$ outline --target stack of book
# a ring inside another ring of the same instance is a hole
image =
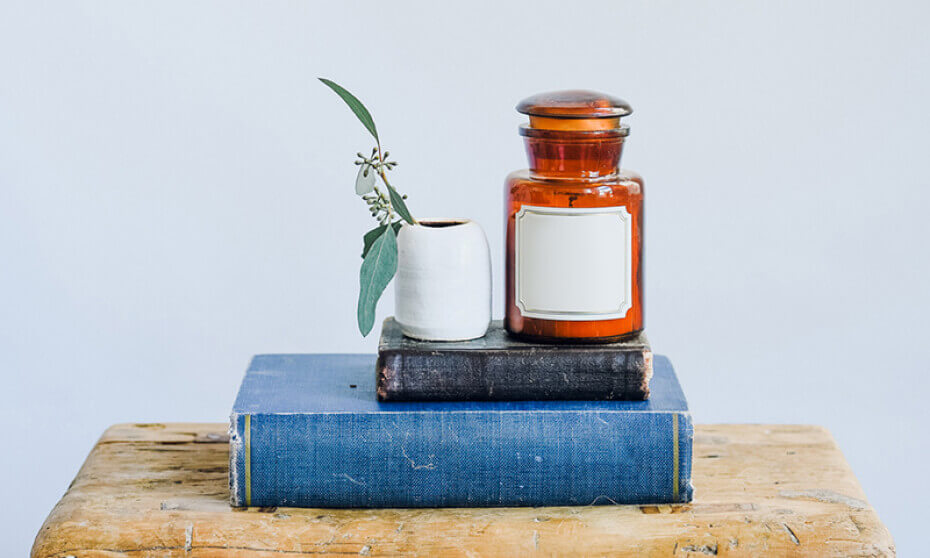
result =
[[[463,507],[628,504],[687,502],[691,500],[691,458],[693,429],[686,401],[668,358],[653,355],[644,335],[622,343],[598,345],[543,345],[513,340],[495,322],[484,338],[464,343],[423,342],[405,338],[391,318],[384,323],[378,358],[366,355],[258,355],[251,361],[231,414],[230,486],[234,506],[363,507]]]

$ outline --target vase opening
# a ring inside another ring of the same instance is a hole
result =
[[[418,221],[421,226],[433,228],[443,228],[457,226],[465,224],[469,221],[468,220],[462,219],[434,219],[430,220],[422,220]]]

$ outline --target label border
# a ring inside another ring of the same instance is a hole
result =
[[[515,303],[522,316],[531,318],[567,321],[588,321],[618,319],[624,318],[632,306],[632,217],[625,206],[616,206],[581,208],[564,208],[523,205],[515,215],[515,256],[514,297]],[[617,215],[624,226],[626,239],[624,245],[625,295],[617,307],[600,312],[585,312],[557,311],[542,309],[529,309],[521,297],[521,252],[520,248],[521,236],[521,220],[527,213],[564,216],[585,216],[595,214]]]

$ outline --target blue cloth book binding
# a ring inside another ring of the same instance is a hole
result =
[[[232,505],[351,508],[536,506],[667,503],[691,501],[691,464],[693,429],[687,404],[668,358],[656,355],[649,401],[378,402],[375,392],[375,357],[367,355],[261,355],[254,358],[243,381],[231,415],[230,481]]]

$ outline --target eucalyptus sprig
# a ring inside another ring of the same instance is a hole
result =
[[[375,139],[376,144],[368,157],[359,152],[355,163],[359,168],[354,190],[367,205],[372,216],[379,224],[363,236],[362,264],[360,272],[360,288],[357,311],[358,328],[365,337],[373,327],[377,302],[396,272],[397,266],[397,250],[396,235],[403,223],[417,224],[406,205],[407,196],[399,193],[389,182],[386,174],[397,166],[397,162],[389,160],[389,152],[382,149],[377,129],[371,115],[362,102],[344,88],[328,79],[319,78],[321,82],[334,91],[349,107],[363,125]],[[378,183],[378,177],[386,190],[382,190]]]

